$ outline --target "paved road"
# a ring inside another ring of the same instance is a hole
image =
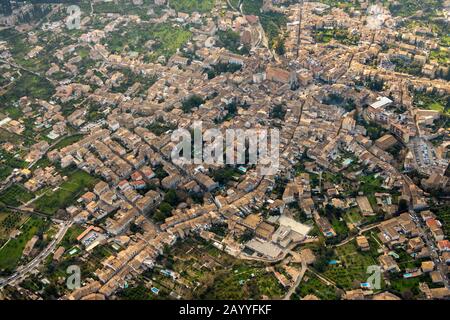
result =
[[[339,247],[348,243],[355,239],[358,236],[366,232],[378,227],[381,223],[382,222],[380,222],[364,227],[358,231],[358,234],[346,239],[340,243],[333,246],[334,247]]]
[[[284,297],[283,300],[290,300],[290,299],[292,295],[300,284],[308,268],[306,262],[302,260],[302,264],[300,273],[295,282],[293,286],[292,286]]]
[[[20,266],[14,274],[8,278],[0,281],[0,289],[7,285],[12,284],[17,281],[22,280],[41,263],[52,253],[53,253],[57,246],[61,242],[70,226],[72,225],[73,221],[67,221],[61,224],[61,228],[58,232],[55,237],[45,249],[37,255],[34,259],[24,266]]]
[[[447,269],[446,263],[441,261],[439,258],[439,254],[433,240],[433,238],[430,232],[423,222],[422,222],[421,218],[419,218],[414,210],[410,210],[410,214],[415,221],[419,229],[419,231],[427,246],[431,252],[430,258],[431,257],[436,266],[436,269],[441,275],[444,280],[444,284],[447,289],[450,289],[449,282],[446,271]]]

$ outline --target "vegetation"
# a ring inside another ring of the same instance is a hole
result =
[[[24,219],[24,215],[20,213],[16,212],[11,212],[7,210],[2,209],[2,212],[0,212],[0,238],[7,237],[9,237],[9,233],[18,226],[23,219]]]
[[[447,238],[450,236],[450,205],[444,205],[444,206],[433,208],[433,213],[434,211],[436,215],[439,220],[440,221],[441,221],[443,225],[443,229],[444,233]]]
[[[221,46],[234,53],[241,54],[248,54],[249,49],[244,46],[241,46],[240,36],[239,33],[233,31],[233,30],[229,29],[225,31],[220,30],[217,32],[218,36],[218,45]]]
[[[99,2],[93,3],[93,12],[97,14],[109,13],[131,14],[140,16],[142,18],[146,18],[146,14],[147,10],[148,2],[149,1],[145,0],[143,5],[136,5],[130,1],[122,0],[111,2]],[[83,12],[90,12],[90,5],[85,5],[82,9]]]
[[[208,74],[208,79],[212,79],[219,75],[223,73],[227,73],[228,72],[233,73],[241,69],[243,67],[239,64],[233,63],[219,63],[217,64],[212,66],[212,68],[209,68],[204,71]]]
[[[10,153],[3,150],[0,150],[0,179],[4,179],[3,180],[9,176],[15,168],[23,168],[26,166],[26,162],[22,160],[18,157]]]
[[[146,288],[144,285],[140,284],[138,285],[129,287],[124,289],[119,292],[118,291],[118,295],[121,299],[126,300],[150,300],[155,297],[155,295],[151,293],[150,289]]]
[[[146,127],[147,129],[156,135],[159,136],[167,132],[167,131],[176,129],[176,125],[169,123],[165,122],[163,118],[157,118],[154,122]]]
[[[223,300],[238,299],[260,299],[262,295],[266,295],[270,297],[281,297],[283,293],[281,286],[272,273],[266,271],[260,267],[258,268],[244,263],[236,262],[231,272],[227,271],[219,271],[214,278],[214,282],[201,297],[203,299],[214,300],[218,299]]]
[[[360,37],[357,33],[350,33],[348,30],[340,28],[334,28],[332,29],[316,29],[314,35],[315,41],[323,43],[327,43],[333,39],[343,44],[348,45],[357,45],[359,41]]]
[[[439,95],[435,92],[431,92],[429,93],[416,91],[414,94],[414,104],[420,108],[438,111],[446,115],[450,116],[450,95],[445,95],[443,96]]]
[[[296,300],[304,297],[307,295],[312,294],[316,296],[322,300],[338,300],[339,296],[336,289],[332,286],[326,284],[311,272],[307,271],[302,282],[297,288],[295,294],[290,299]]]
[[[149,24],[143,23],[141,24],[130,24],[126,27],[121,28],[116,31],[112,32],[105,42],[108,46],[110,51],[114,53],[120,53],[124,50],[141,53],[144,54],[146,62],[156,61],[158,57],[163,56],[167,59],[177,52],[177,50],[184,46],[191,37],[191,32],[183,28],[164,23],[162,24]],[[145,44],[150,40],[155,41],[150,50]]]
[[[261,24],[268,38],[270,47],[275,49],[276,53],[281,55],[285,53],[285,49],[284,42],[285,41],[283,33],[286,27],[287,22],[288,22],[286,17],[284,14],[276,12],[269,12],[262,14],[260,14],[260,18]]]
[[[20,229],[21,233],[18,237],[9,241],[0,251],[0,270],[2,270],[7,274],[11,273],[15,269],[19,262],[26,244],[34,235],[42,235],[47,225],[45,220],[39,218],[31,217]]]
[[[286,110],[285,105],[281,104],[277,104],[271,109],[270,114],[270,118],[275,119],[284,120],[285,114],[286,114]]]
[[[182,109],[185,113],[189,113],[193,108],[197,108],[205,102],[202,97],[201,97],[197,95],[191,95],[189,98],[185,99],[182,103]]]
[[[379,178],[377,178],[373,175],[361,175],[359,178],[360,183],[359,190],[361,193],[362,191],[364,195],[372,195],[377,192],[383,192],[384,189],[381,186],[383,181]]]
[[[24,188],[22,185],[18,184],[13,184],[13,185],[6,189],[2,192],[0,194],[0,202],[5,204],[9,206],[17,207],[33,199],[34,195]]]
[[[238,176],[238,172],[234,168],[230,167],[223,167],[225,168],[220,168],[213,171],[211,176],[213,180],[221,184],[222,185],[227,185],[229,181],[230,181],[235,178],[234,177]]]
[[[422,74],[422,66],[420,63],[413,61],[406,60],[401,58],[397,58],[393,57],[394,58],[390,58],[391,62],[395,64],[395,71],[398,72],[405,73],[416,76],[421,76]]]
[[[85,137],[85,135],[83,134],[77,134],[69,136],[63,138],[50,149],[51,150],[58,150],[70,145],[71,145],[79,141]]]
[[[76,244],[76,240],[79,235],[84,231],[84,228],[78,225],[72,225],[67,231],[60,244],[62,246],[67,250],[71,248],[72,246]]]
[[[216,0],[177,0],[173,1],[170,1],[170,4],[176,11],[181,12],[188,13],[197,12],[204,13],[209,12],[213,9],[215,1]]]
[[[357,247],[355,241],[350,242],[342,246],[336,248],[337,260],[341,262],[339,264],[327,266],[326,271],[322,274],[336,282],[337,287],[347,290],[358,287],[362,282],[366,282],[369,275],[367,272],[367,267],[369,266],[378,264],[376,258],[378,255],[377,251],[378,246],[374,240],[369,237],[368,239],[371,247],[371,250],[367,252],[360,252]]]
[[[159,207],[153,215],[153,220],[156,222],[161,223],[165,221],[165,219],[171,216],[171,211],[172,213],[173,208],[170,204],[166,202],[162,202]]]
[[[40,77],[28,72],[22,72],[22,76],[19,77],[9,88],[8,92],[0,97],[0,102],[4,104],[9,104],[14,101],[18,101],[22,97],[26,96],[30,98],[34,98],[47,100],[53,95],[54,91],[54,86],[49,81],[44,78]]]
[[[374,141],[378,139],[382,136],[387,133],[387,130],[385,129],[380,125],[375,122],[371,121],[369,123],[365,122],[364,121],[363,125],[367,131],[367,135],[368,135],[370,139]]]
[[[412,299],[420,294],[419,287],[419,282],[426,282],[426,277],[430,277],[427,275],[423,275],[419,277],[410,278],[406,279],[400,274],[390,274],[389,278],[390,284],[390,290],[395,294],[400,296],[405,299]]]
[[[434,15],[437,9],[442,8],[443,0],[423,0],[419,1],[413,0],[401,0],[399,1],[393,2],[389,4],[389,9],[392,15],[406,17],[414,15],[419,11],[424,12],[428,16]]]
[[[261,24],[266,34],[271,48],[275,49],[276,53],[281,55],[284,54],[284,37],[283,33],[286,28],[286,25],[288,21],[286,16],[284,14],[277,12],[262,12],[263,0],[243,0],[243,13],[251,15],[255,15],[259,17]]]
[[[127,68],[119,70],[125,76],[125,80],[121,82],[119,86],[110,88],[112,92],[126,93],[127,91],[133,84],[138,83],[142,86],[138,89],[137,95],[143,93],[157,81],[157,75],[144,75],[138,72],[134,72]]]
[[[76,170],[69,174],[67,181],[63,182],[57,190],[49,192],[45,194],[34,202],[33,204],[36,209],[50,215],[55,214],[58,209],[64,208],[69,206],[84,192],[92,187],[99,181],[85,172],[80,170]]]

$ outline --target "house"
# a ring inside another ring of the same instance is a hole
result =
[[[358,246],[361,251],[366,251],[370,250],[370,246],[368,240],[365,236],[361,235],[361,236],[356,237],[356,241]]]
[[[441,260],[442,262],[447,264],[448,266],[450,263],[450,252],[448,251],[446,251],[441,254]]]
[[[85,203],[89,203],[95,200],[96,200],[96,195],[92,192],[88,191],[90,192],[87,192],[81,196],[81,200]]]
[[[267,80],[277,82],[283,84],[288,84],[292,87],[294,87],[298,85],[298,78],[296,72],[282,69],[276,67],[268,66],[266,69],[266,78]]]
[[[399,266],[397,264],[392,256],[385,254],[381,256],[378,259],[383,270],[384,271],[389,272],[387,271],[394,272],[399,272],[400,270]]]
[[[413,252],[417,252],[421,250],[425,245],[424,241],[419,237],[414,237],[416,238],[413,238],[408,241],[407,250]]]
[[[145,166],[141,168],[141,172],[144,174],[145,178],[150,179],[154,178],[156,175],[152,169],[152,168],[148,166]]]
[[[438,271],[433,271],[431,272],[430,273],[430,277],[433,283],[439,284],[444,282],[444,280],[440,272]]]
[[[65,248],[62,246],[60,246],[55,252],[53,256],[53,260],[57,261],[58,263],[61,259],[61,258],[65,251]]]
[[[385,151],[397,144],[397,139],[393,136],[389,134],[386,134],[384,135],[375,141],[375,145],[381,149],[381,150]]]
[[[326,217],[319,216],[319,214],[315,213],[314,216],[315,221],[319,228],[322,233],[328,238],[336,236],[336,233],[332,227],[331,223],[329,221]]]
[[[107,183],[103,181],[101,181],[97,183],[94,188],[94,193],[98,196],[99,196],[103,193],[109,190],[109,187]]]
[[[362,214],[365,216],[370,216],[375,214],[369,201],[367,197],[365,196],[358,196],[356,199],[356,201],[360,209]]]
[[[197,173],[195,176],[196,181],[204,188],[209,192],[215,190],[217,187],[218,189],[219,184],[213,180],[213,179],[206,175],[202,173]]]
[[[450,241],[448,240],[440,240],[442,241],[438,241],[437,246],[439,250],[439,251],[443,252],[446,251],[450,251]]]
[[[443,231],[441,227],[442,226],[440,222],[437,220],[433,218],[426,220],[426,225],[427,225],[436,241],[439,241],[444,240],[444,235]]]
[[[244,219],[240,221],[240,223],[250,230],[255,231],[257,227],[261,224],[263,219],[262,219],[261,215],[257,214],[250,214]]]
[[[434,270],[435,265],[433,261],[423,261],[421,265],[421,271],[425,273],[430,272]]]
[[[166,177],[161,180],[161,184],[163,188],[168,189],[173,189],[181,182],[182,178],[181,176],[177,174],[173,174]]]

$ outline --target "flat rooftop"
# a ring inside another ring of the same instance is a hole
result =
[[[306,236],[312,228],[309,226],[296,221],[293,219],[285,216],[281,216],[278,221],[282,227],[283,226],[290,227],[292,231],[294,231],[302,235]]]

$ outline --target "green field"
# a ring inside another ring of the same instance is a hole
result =
[[[176,284],[169,278],[161,274],[154,269],[148,277],[154,280],[152,284],[164,292],[177,291],[185,298],[200,299],[259,299],[263,296],[267,296],[272,299],[283,297],[283,289],[272,272],[267,272],[264,264],[238,260],[216,248],[211,244],[199,238],[190,238],[176,244],[161,257],[159,263],[165,268],[173,270],[180,274],[180,280],[189,287]]]
[[[98,180],[83,171],[77,170],[69,175],[68,180],[61,184],[57,191],[50,191],[46,194],[34,202],[33,205],[39,211],[52,215],[59,209],[69,206],[87,189],[92,188]]]
[[[448,238],[450,235],[450,205],[447,205],[435,210],[434,211],[438,219],[442,222],[443,226],[443,228],[442,228],[446,237]]]
[[[215,1],[216,0],[173,0],[171,1],[170,2],[170,6],[179,12],[189,13],[196,12],[204,13],[209,12],[213,9]]]
[[[5,190],[1,193],[0,194],[0,202],[10,206],[17,207],[27,202],[32,199],[33,199],[34,195],[24,188],[22,185],[18,184],[14,184]]]
[[[414,296],[420,295],[419,288],[419,282],[426,282],[428,275],[423,275],[419,277],[404,279],[401,275],[397,275],[390,280],[390,289],[393,293],[397,295],[402,296],[406,299],[410,299]]]
[[[450,115],[450,99],[449,95],[439,96],[438,94],[434,93],[415,92],[414,97],[414,104],[418,107],[424,109],[433,110],[438,111],[446,115]]]
[[[245,263],[241,263],[237,262],[230,271],[221,271],[216,274],[213,285],[207,290],[202,298],[215,300],[218,299],[222,300],[239,299],[259,299],[263,294],[273,298],[281,297],[284,294],[281,286],[278,282],[273,273],[267,272],[261,267],[253,267]]]
[[[58,150],[70,145],[71,145],[81,140],[85,135],[83,134],[74,134],[76,135],[69,136],[62,139],[49,150]]]
[[[12,272],[17,265],[20,260],[24,248],[26,244],[33,236],[39,232],[43,231],[47,223],[41,218],[31,217],[20,229],[22,233],[15,239],[11,239],[0,251],[0,270],[4,270],[8,273]]]
[[[64,247],[67,250],[71,248],[72,246],[76,244],[76,240],[79,235],[86,229],[78,225],[72,225],[67,231],[63,239],[62,240],[60,245]]]
[[[449,65],[450,63],[450,50],[447,48],[440,47],[439,50],[434,50],[430,52],[430,59],[433,60],[437,61],[439,64],[444,65]]]
[[[381,179],[377,177],[377,178],[373,175],[361,175],[359,178],[360,184],[359,191],[363,192],[364,195],[372,195],[377,192],[382,192],[385,190],[380,186],[382,185],[382,181]]]
[[[302,281],[296,290],[295,294],[292,295],[291,300],[297,300],[304,297],[309,294],[313,294],[322,300],[338,300],[338,294],[336,288],[332,286],[326,284],[311,272],[307,271]]]
[[[27,163],[20,158],[22,157],[16,157],[15,155],[3,150],[0,150],[0,179],[4,179],[8,177],[12,172],[14,168],[22,168],[26,167]]]
[[[345,45],[357,45],[359,41],[360,37],[358,34],[351,34],[348,30],[344,29],[317,29],[314,34],[315,40],[321,43],[327,43],[333,39]]]
[[[146,61],[155,61],[160,55],[168,58],[177,52],[177,50],[184,46],[191,37],[192,33],[186,29],[166,23],[160,24],[143,24],[145,23],[137,25],[135,24],[124,27],[119,31],[114,31],[105,41],[110,51],[114,53],[120,53],[127,50],[144,54]],[[153,40],[157,42],[152,48],[151,53],[143,44],[150,40]]]
[[[27,96],[30,98],[35,98],[47,100],[53,95],[54,91],[54,86],[47,80],[43,78],[27,72],[22,72],[22,76],[15,80],[13,84],[9,89],[5,95],[0,96],[0,102],[11,105],[10,104],[17,101],[22,97]],[[11,115],[14,117],[14,114]]]
[[[392,15],[395,16],[407,17],[416,14],[419,10],[424,12],[424,16],[433,16],[435,11],[436,11],[441,7],[442,1],[438,0],[423,0],[419,1],[415,0],[399,0],[401,1],[396,1],[389,4],[389,9]]]
[[[25,221],[26,217],[26,216],[19,213],[13,212],[6,210],[4,210],[0,212],[0,239],[4,240],[8,240],[10,232],[19,226]]]
[[[351,208],[353,209],[349,209],[343,216],[344,220],[349,223],[351,223],[358,224],[363,218],[357,208]]]
[[[336,248],[337,261],[338,260],[342,261],[340,265],[329,265],[323,275],[335,282],[338,287],[347,290],[353,288],[363,282],[366,282],[370,274],[367,273],[367,267],[373,265],[378,265],[378,262],[376,258],[379,255],[376,253],[377,245],[372,238],[368,238],[371,248],[371,250],[367,252],[362,252],[358,250],[355,240],[344,245]]]

